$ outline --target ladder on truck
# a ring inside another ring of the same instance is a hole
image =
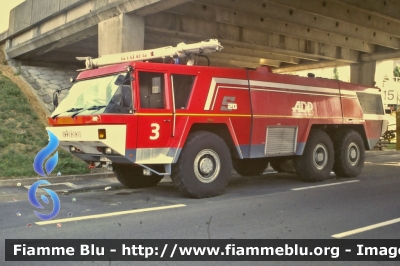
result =
[[[183,43],[185,42],[180,43],[175,47],[170,46],[154,49],[145,50],[128,52],[124,53],[107,55],[99,57],[94,59],[90,57],[75,57],[81,61],[85,61],[86,69],[93,69],[98,67],[120,63],[125,62],[136,61],[140,61],[163,58],[169,57],[176,58],[187,58],[189,59],[187,63],[189,65],[194,65],[194,55],[203,55],[212,53],[217,51],[221,51],[223,48],[217,39],[210,39],[201,42],[189,44]]]

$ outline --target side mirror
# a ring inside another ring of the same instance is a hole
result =
[[[59,89],[53,92],[53,100],[54,110],[58,107],[59,103],[58,96],[61,92],[62,90],[66,90],[71,88],[62,88],[64,89]]]
[[[56,90],[53,94],[53,99],[54,111],[58,106],[59,105],[57,92]]]

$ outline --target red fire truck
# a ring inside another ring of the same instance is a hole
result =
[[[130,188],[155,186],[165,175],[170,175],[175,186],[186,195],[199,198],[219,195],[227,185],[232,167],[242,176],[254,176],[262,174],[269,164],[278,171],[284,171],[288,162],[292,164],[296,173],[302,180],[315,182],[328,179],[332,170],[338,177],[354,177],[360,174],[364,165],[365,151],[373,148],[387,127],[379,89],[328,79],[275,74],[267,66],[255,69],[225,68],[195,65],[196,58],[223,48],[216,39],[194,44],[180,44],[176,47],[169,47],[101,57],[97,59],[86,58],[86,70],[80,72],[67,96],[58,106],[49,119],[50,125],[47,129],[57,136],[62,147],[93,166],[107,166],[111,168],[120,182]],[[146,62],[152,59],[170,57],[175,58],[175,64]],[[176,64],[179,59],[188,60],[188,65]]]

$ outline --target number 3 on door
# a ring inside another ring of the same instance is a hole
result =
[[[150,137],[151,140],[155,140],[159,138],[159,133],[160,125],[156,123],[152,123],[151,125],[152,131],[151,130],[152,134]]]

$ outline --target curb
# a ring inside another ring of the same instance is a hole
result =
[[[21,186],[31,185],[35,182],[39,180],[46,180],[51,183],[59,183],[75,181],[88,180],[107,178],[110,178],[115,177],[114,173],[94,173],[96,174],[74,175],[65,176],[45,177],[26,178],[18,179],[14,179],[0,180],[0,187],[9,186],[17,186],[19,182]]]
[[[101,190],[115,190],[123,188],[127,188],[125,186],[119,183],[114,183],[116,184],[106,184],[91,186],[86,186],[78,188],[65,189],[55,190],[53,190],[57,192],[68,193],[73,193],[86,191]],[[104,189],[107,187],[109,187],[108,189]]]
[[[57,192],[68,193],[72,193],[86,191],[99,190],[116,190],[126,188],[128,188],[117,181],[114,183],[106,184],[94,185],[90,185],[84,186],[77,188],[65,189],[53,190]],[[160,182],[161,183],[171,182],[173,181],[168,178],[164,177]],[[140,191],[141,189],[142,188],[138,188],[134,189],[129,189],[131,190]],[[109,187],[108,189],[104,188]]]

